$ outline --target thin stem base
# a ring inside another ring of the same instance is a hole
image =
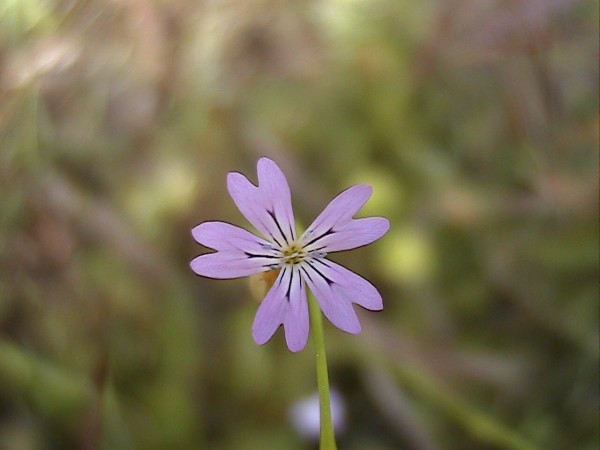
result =
[[[315,352],[316,362],[317,384],[318,385],[320,409],[320,450],[337,450],[333,425],[331,410],[330,393],[327,364],[322,315],[321,311],[313,295],[309,293],[308,300],[310,315],[310,320]]]

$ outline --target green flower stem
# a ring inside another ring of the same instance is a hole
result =
[[[320,309],[314,297],[309,292],[308,300],[310,315],[310,321],[315,351],[316,362],[317,382],[319,394],[320,412],[320,450],[337,450],[331,412],[330,397],[330,393],[324,336],[323,323]]]

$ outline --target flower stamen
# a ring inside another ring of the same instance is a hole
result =
[[[281,256],[282,260],[282,264],[296,265],[304,261],[308,254],[301,245],[296,242],[292,242],[287,248],[282,249]]]

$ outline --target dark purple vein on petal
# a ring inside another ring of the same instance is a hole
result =
[[[244,252],[244,254],[250,259],[255,258],[259,258],[278,259],[279,257],[280,256],[270,255],[256,254],[248,252]]]
[[[289,304],[290,300],[290,297],[292,284],[294,276],[294,272],[293,268],[292,268],[288,270],[291,270],[290,278],[286,294],[286,299],[288,302]]]
[[[269,214],[275,223],[279,231],[286,242],[288,245],[289,243],[289,241],[287,237],[283,231],[281,226],[278,221],[273,211],[267,209],[268,214]]]
[[[264,227],[267,232],[267,233],[272,240],[280,247],[282,247],[282,245],[275,237],[270,231],[268,226],[261,220],[260,219],[260,224]],[[267,208],[267,212],[271,215],[271,213]]]
[[[321,264],[328,268],[331,268],[331,266],[325,262],[326,261],[322,258],[314,258],[313,257],[312,262],[316,262]]]
[[[303,272],[306,277],[312,282],[313,280],[309,273],[307,271],[303,266],[300,266],[300,268]]]
[[[312,264],[315,260],[311,261],[307,261],[307,263],[312,269],[313,270],[325,280],[330,287],[334,282],[325,275],[320,271],[313,266]]]
[[[314,238],[310,241],[304,245],[306,247],[329,235],[334,234],[335,232],[332,227],[324,233],[319,236]],[[319,248],[321,249],[325,248],[323,247]]]
[[[257,217],[258,220],[259,218],[260,225],[264,227],[267,232],[267,233],[275,243],[281,247],[282,247],[282,245],[275,237],[270,231],[268,226],[261,220],[260,221],[260,217]],[[272,214],[267,208],[267,212],[271,215]]]

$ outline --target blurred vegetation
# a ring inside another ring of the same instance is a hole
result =
[[[287,417],[291,406],[315,391],[314,362],[309,348],[300,354],[289,354],[280,333],[265,347],[255,346],[249,333],[256,308],[245,281],[215,281],[193,277],[187,262],[204,250],[192,241],[189,229],[205,219],[245,223],[226,193],[225,176],[232,169],[254,176],[256,159],[264,154],[276,160],[288,174],[298,219],[307,224],[336,193],[357,181],[374,185],[374,195],[363,214],[388,216],[393,228],[383,240],[366,248],[333,257],[373,281],[384,295],[385,311],[361,314],[364,332],[354,337],[327,327],[332,383],[346,400],[347,425],[339,438],[341,449],[598,449],[598,4],[592,1],[554,0],[401,2],[380,0],[197,2],[190,0],[2,0],[0,14],[0,450],[75,449],[311,449],[316,444],[298,434]]]

